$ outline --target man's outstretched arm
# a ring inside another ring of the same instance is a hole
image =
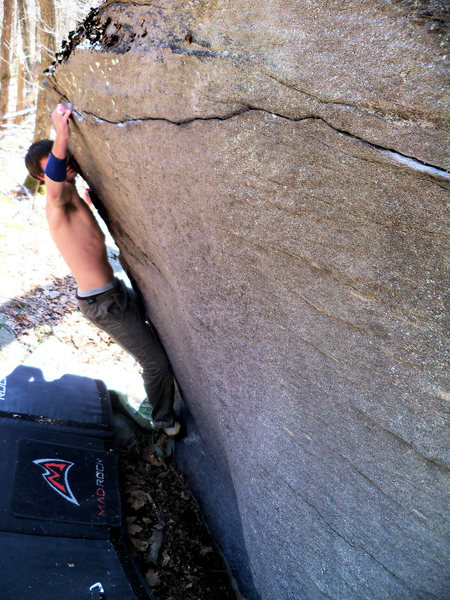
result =
[[[54,141],[51,153],[45,169],[45,179],[47,200],[52,204],[61,206],[64,202],[66,196],[64,193],[64,183],[66,178],[67,164],[67,148],[70,137],[70,128],[68,120],[73,110],[59,104],[53,112],[52,117],[56,131],[56,137]]]

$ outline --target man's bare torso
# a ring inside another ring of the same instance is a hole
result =
[[[103,286],[111,282],[114,278],[113,270],[108,260],[104,235],[89,207],[80,197],[72,183],[65,182],[63,196],[60,202],[56,203],[47,199],[46,214],[51,235],[57,247],[75,278],[79,290],[84,291]]]

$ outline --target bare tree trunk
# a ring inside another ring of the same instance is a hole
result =
[[[9,89],[11,74],[10,70],[11,52],[11,37],[14,7],[14,0],[3,0],[3,24],[0,51],[0,79],[1,83],[0,92],[0,116],[8,112]]]
[[[21,59],[20,61],[19,59],[17,75],[18,80],[17,89],[17,94],[16,111],[18,112],[27,107],[26,96],[26,87],[25,83],[26,73],[26,69]],[[25,115],[17,115],[14,120],[15,123],[18,124],[23,121]]]
[[[17,0],[17,14],[22,44],[22,49],[24,57],[24,63],[26,67],[26,75],[25,73],[27,88],[28,93],[33,84],[32,77],[33,51],[32,52],[31,42],[30,21],[28,13],[26,0]]]
[[[41,59],[38,96],[37,103],[36,122],[33,141],[40,139],[49,137],[51,126],[51,122],[46,102],[45,93],[42,84],[45,78],[43,71],[50,65],[54,58],[56,45],[55,38],[56,31],[55,30],[56,24],[54,0],[39,0],[40,12],[40,19],[39,23],[40,37]]]

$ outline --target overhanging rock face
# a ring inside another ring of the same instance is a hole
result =
[[[233,2],[174,2],[110,2],[103,5],[87,37],[80,31],[72,50],[49,78],[53,101],[64,97],[74,103],[72,149],[86,178],[103,202],[110,226],[131,274],[142,291],[180,383],[190,414],[190,434],[177,453],[247,597],[271,600],[326,598],[341,599],[418,599],[445,598],[445,492],[449,451],[445,434],[444,294],[446,234],[443,206],[448,192],[448,121],[444,109],[444,24],[440,17],[412,11],[412,3],[283,1]]]

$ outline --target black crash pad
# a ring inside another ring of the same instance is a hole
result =
[[[121,517],[117,462],[113,444],[112,413],[109,395],[103,382],[67,374],[55,381],[46,381],[38,368],[20,366],[0,382],[0,482],[0,597],[6,600],[62,600],[155,600],[121,540]]]
[[[109,541],[71,539],[33,536],[0,532],[0,583],[1,597],[5,600],[101,600],[154,600],[123,546],[116,547]]]
[[[111,525],[120,525],[120,508],[116,459],[111,455],[112,447],[108,440],[79,436],[41,427],[36,424],[14,419],[0,418],[0,479],[2,486],[0,497],[0,530],[12,532],[61,537],[84,537],[94,539],[109,539],[111,532]],[[57,460],[75,463],[69,470],[56,467],[49,472],[54,484],[53,490],[43,477],[46,459],[55,464]],[[105,489],[98,491],[97,480],[102,480],[103,474],[107,477],[108,508],[104,515],[100,513],[98,499]],[[54,490],[65,481],[65,475],[76,500],[79,504],[86,503],[82,508],[65,499]],[[104,460],[105,472],[100,475],[100,468],[97,458]],[[43,459],[44,463],[33,463]],[[85,488],[82,480],[86,476]]]
[[[15,467],[15,477],[11,510],[15,516],[83,524],[87,525],[120,526],[120,498],[117,473],[117,458],[113,453],[84,447],[78,447],[29,439],[20,439],[17,444],[17,455]]]
[[[107,388],[102,381],[70,374],[66,374],[58,379],[51,381],[45,379],[41,370],[37,368],[24,365],[20,365],[11,373],[0,381],[0,416],[19,418],[63,431],[99,437],[112,437],[112,412]]]

